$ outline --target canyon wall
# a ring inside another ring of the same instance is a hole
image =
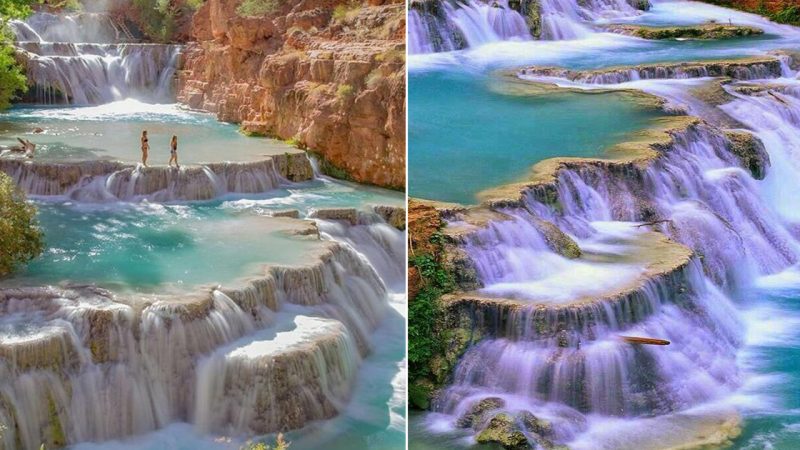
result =
[[[242,17],[237,11],[237,1],[209,0],[193,15],[192,41],[185,49],[182,68],[178,76],[178,100],[192,107],[216,113],[221,120],[240,124],[245,132],[273,136],[294,142],[319,154],[324,161],[323,167],[355,181],[401,190],[405,185],[405,22],[404,2],[396,0],[370,0],[369,4],[357,5],[336,0],[295,0],[278,4],[273,12],[257,17]]]

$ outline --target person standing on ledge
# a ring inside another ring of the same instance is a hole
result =
[[[148,167],[147,162],[149,150],[150,149],[148,136],[146,130],[142,131],[141,141],[142,163],[145,167]]]
[[[171,150],[170,151],[171,156],[168,165],[171,167],[173,161],[175,162],[175,166],[179,169],[180,167],[178,163],[177,149],[178,141],[177,136],[173,135],[171,139],[170,146]]]

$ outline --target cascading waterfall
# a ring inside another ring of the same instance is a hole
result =
[[[466,1],[426,0],[412,3],[409,13],[409,51],[413,54],[453,51],[468,47],[475,47],[492,42],[513,40],[522,41],[531,40],[534,36],[546,40],[559,40],[584,38],[595,32],[591,24],[606,20],[633,17],[640,12],[626,0],[593,0],[580,2],[576,0],[542,0],[538,2],[527,0],[509,2],[505,0],[495,1],[472,0]]]
[[[729,150],[727,139],[701,123],[673,135],[673,144],[647,168],[610,171],[602,165],[560,170],[556,184],[558,206],[552,206],[552,195],[536,189],[527,192],[524,208],[502,210],[507,218],[463,237],[462,246],[470,257],[481,282],[480,295],[499,298],[485,318],[484,339],[467,350],[456,369],[451,384],[434,407],[457,427],[481,430],[501,411],[517,423],[529,442],[544,445],[569,442],[583,449],[582,435],[592,430],[599,417],[670,417],[689,408],[722,399],[733,393],[743,382],[735,358],[743,338],[740,321],[727,292],[750,283],[756,276],[780,272],[800,260],[800,245],[781,215],[769,190],[761,188]],[[783,178],[774,166],[797,139],[800,107],[793,87],[775,95],[745,96],[722,108],[754,129],[774,161],[766,176]],[[632,226],[641,221],[663,221],[662,232],[693,249],[697,257],[673,276],[652,278],[636,288],[643,269],[628,262],[605,262],[601,255],[634,252],[641,233]],[[594,258],[569,259],[554,251],[542,221],[557,225]],[[629,345],[617,337],[621,334],[662,337],[672,342],[666,349]],[[618,308],[619,294],[605,295],[630,284],[636,292]],[[511,311],[503,314],[499,308],[507,302],[524,305]],[[585,298],[600,298],[596,304],[572,303]],[[529,308],[523,304],[532,299],[545,307]],[[751,114],[755,106],[764,114]],[[472,321],[480,316],[472,309]]]
[[[99,104],[129,98],[138,98],[153,101],[169,101],[181,46],[156,44],[119,43],[119,34],[110,19],[102,14],[83,14],[76,17],[36,13],[26,22],[12,22],[12,29],[15,33],[18,58],[22,61],[32,88],[30,98],[37,103],[50,104],[66,103],[80,105]]]
[[[48,288],[7,289],[0,291],[1,322],[0,361],[0,416],[5,426],[0,448],[38,449],[41,444],[51,445],[102,440],[147,432],[179,420],[192,420],[201,431],[225,430],[232,433],[269,433],[334,416],[347,401],[359,360],[369,351],[368,336],[380,322],[386,307],[386,289],[374,269],[348,246],[330,243],[326,255],[313,265],[297,267],[273,267],[266,277],[239,288],[179,298],[123,299],[97,288],[52,289]],[[254,399],[253,388],[262,393]]]
[[[487,2],[480,0],[469,0],[465,2],[435,1],[414,2],[409,11],[409,50],[411,54],[450,51],[477,46],[487,43],[508,40],[531,40],[531,35],[524,18],[516,11],[510,7],[507,0]]]

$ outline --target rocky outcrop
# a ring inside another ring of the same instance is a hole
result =
[[[520,70],[518,75],[522,78],[554,77],[567,79],[571,81],[592,84],[614,84],[643,79],[662,79],[716,77],[727,77],[738,80],[748,80],[780,77],[782,73],[781,62],[777,57],[770,56],[739,59],[708,61],[668,63],[658,64],[648,64],[636,66],[617,67],[588,71],[579,71],[555,67],[533,67]]]
[[[398,230],[403,231],[406,229],[406,212],[405,208],[385,205],[375,205],[372,209],[377,214],[383,218],[383,220]]]
[[[313,171],[306,155],[298,151],[268,157],[261,161],[212,163],[175,169],[165,166],[140,167],[129,163],[99,160],[69,163],[36,161],[18,158],[0,158],[0,170],[12,177],[18,186],[28,194],[46,196],[65,195],[76,200],[93,202],[147,198],[157,201],[190,200],[207,200],[229,192],[246,193],[260,193],[279,187],[283,180],[298,182],[313,179]]]
[[[753,27],[714,23],[707,23],[698,25],[684,26],[656,27],[636,25],[613,25],[608,28],[611,32],[653,40],[682,39],[694,39],[707,40],[726,39],[759,35],[763,34],[763,30]]]
[[[725,134],[729,142],[728,150],[740,159],[742,166],[750,171],[754,178],[761,180],[765,178],[767,169],[770,165],[769,155],[766,150],[763,144],[756,136],[751,133],[738,131],[726,131]]]
[[[368,5],[354,5],[333,0],[310,0],[281,3],[273,13],[258,17],[242,17],[237,12],[237,2],[209,0],[196,13],[193,20],[193,42],[185,47],[183,68],[179,73],[178,100],[190,106],[216,113],[222,121],[241,123],[244,132],[268,135],[293,140],[300,146],[314,151],[332,166],[340,169],[355,181],[399,189],[405,186],[405,13],[403,4],[374,0]]]

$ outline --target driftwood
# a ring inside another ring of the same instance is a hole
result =
[[[623,340],[629,343],[634,344],[657,345],[663,346],[670,345],[670,341],[661,339],[642,337],[624,336],[620,336]]]
[[[663,220],[659,220],[643,223],[635,226],[637,227],[650,226],[663,223],[672,222],[672,220],[670,219],[667,219]]]
[[[777,96],[776,94],[771,91],[766,92],[775,99],[784,105],[787,104],[786,101]]]
[[[26,139],[18,138],[17,139],[20,143],[20,145],[14,145],[6,148],[7,150],[13,153],[23,153],[29,158],[33,157],[35,150],[36,146],[37,145]]]

